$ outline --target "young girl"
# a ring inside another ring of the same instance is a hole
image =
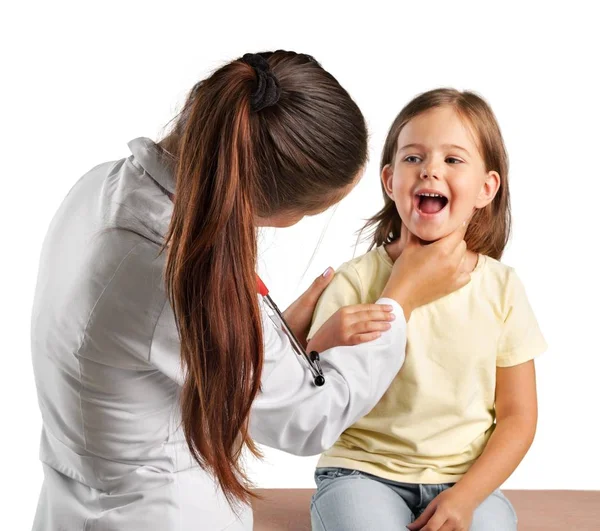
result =
[[[547,348],[522,285],[513,269],[499,262],[510,232],[510,218],[507,156],[499,127],[489,106],[476,94],[441,88],[419,95],[402,110],[389,131],[381,162],[381,175],[386,205],[367,225],[374,228],[374,250],[342,266],[318,303],[310,336],[341,306],[377,301],[391,272],[393,263],[407,245],[437,241],[470,219],[465,238],[468,250],[463,267],[472,274],[470,283],[458,291],[412,312],[408,321],[405,363],[376,408],[343,433],[331,449],[321,456],[315,476],[318,488],[311,505],[312,529],[329,531],[421,529],[426,531],[491,530],[517,530],[517,517],[510,503],[498,489],[517,467],[533,441],[537,417],[534,358]],[[308,348],[320,349],[314,342]]]

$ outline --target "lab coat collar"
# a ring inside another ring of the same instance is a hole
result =
[[[165,159],[166,155],[163,149],[149,138],[139,137],[129,142],[128,146],[137,161],[151,178],[171,194],[175,194],[175,184],[172,172],[168,167]]]

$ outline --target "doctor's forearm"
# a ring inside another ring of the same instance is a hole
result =
[[[397,318],[391,322],[391,328],[374,341],[364,344],[336,347],[324,352],[321,359],[326,383],[321,387],[316,387],[309,372],[300,364],[285,335],[270,325],[265,326],[266,352],[278,353],[266,358],[262,381],[262,391],[255,400],[250,418],[250,432],[257,442],[298,455],[314,455],[322,452],[332,446],[342,432],[373,408],[387,389],[404,362],[406,341],[406,324],[403,319]],[[379,299],[378,304],[390,304],[396,314],[401,312],[395,300]]]

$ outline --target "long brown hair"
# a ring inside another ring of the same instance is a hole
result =
[[[245,446],[255,455],[260,455],[248,431],[249,410],[260,388],[263,359],[262,327],[258,304],[255,273],[257,254],[255,223],[258,217],[265,218],[280,213],[307,213],[326,207],[342,197],[367,160],[367,132],[363,116],[344,88],[310,56],[279,51],[261,54],[279,84],[279,101],[256,112],[251,105],[251,97],[261,82],[258,71],[241,58],[225,65],[193,88],[170,134],[160,144],[173,155],[176,184],[173,215],[167,238],[166,286],[180,332],[182,361],[186,370],[182,396],[182,420],[187,443],[197,463],[214,474],[229,501],[250,499],[253,495],[239,456]]]
[[[508,180],[508,157],[500,129],[494,114],[487,102],[475,93],[467,91],[461,92],[454,89],[443,88],[429,91],[417,96],[403,108],[394,121],[389,131],[384,146],[380,166],[381,172],[387,164],[393,165],[399,135],[404,126],[412,119],[432,108],[450,106],[472,127],[478,141],[481,154],[487,171],[496,171],[500,176],[500,187],[492,202],[484,208],[477,210],[470,223],[465,236],[467,248],[474,252],[484,254],[499,260],[509,239],[511,223],[510,198]],[[373,241],[371,247],[382,245],[400,238],[401,220],[394,202],[390,199],[382,185],[385,206],[374,216],[368,220],[363,230],[367,229],[372,233]]]

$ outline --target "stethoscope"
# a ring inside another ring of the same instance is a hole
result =
[[[304,360],[313,378],[314,384],[319,387],[325,384],[325,380],[324,375],[321,367],[319,354],[315,351],[307,353],[298,340],[286,322],[282,314],[274,302],[269,295],[269,290],[257,274],[258,292],[262,297],[264,302],[270,311],[269,316],[273,323],[287,335],[291,343],[293,349],[300,358]]]

